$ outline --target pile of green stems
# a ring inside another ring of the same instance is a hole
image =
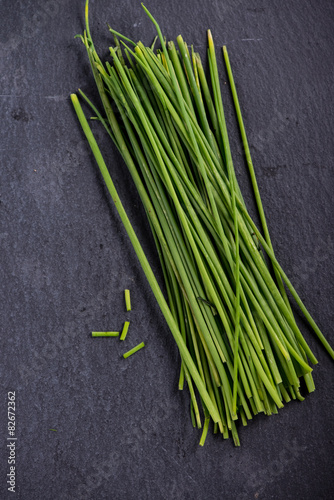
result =
[[[204,444],[211,418],[215,434],[219,432],[227,439],[231,433],[235,444],[240,445],[236,424],[238,418],[244,425],[258,413],[272,414],[292,399],[303,400],[300,390],[300,379],[304,379],[308,392],[315,390],[311,365],[318,362],[296,324],[285,289],[284,282],[316,333],[333,358],[333,351],[314,322],[275,258],[259,194],[227,51],[224,46],[224,56],[247,162],[259,211],[264,237],[259,231],[249,215],[238,185],[233,165],[223,107],[213,38],[208,30],[208,54],[209,78],[205,73],[200,56],[187,46],[180,35],[177,39],[177,46],[171,41],[167,45],[153,16],[144,8],[156,27],[161,46],[160,50],[144,46],[141,42],[135,43],[111,29],[114,39],[114,48],[110,47],[110,62],[102,62],[95,49],[89,30],[87,1],[86,10],[86,30],[81,38],[85,45],[104,110],[103,116],[81,90],[80,95],[90,106],[109,134],[127,165],[145,208],[160,259],[168,298],[167,305],[128,220],[76,96],[72,94],[72,100],[92,149],[148,279],[179,347],[181,356],[179,389],[183,389],[186,380],[190,395],[190,409],[193,425],[203,429],[200,444]]]

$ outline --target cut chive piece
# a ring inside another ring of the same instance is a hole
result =
[[[120,338],[121,341],[125,340],[129,327],[130,323],[129,321],[126,321],[124,324]]]
[[[130,290],[127,289],[124,291],[125,295],[125,299],[126,311],[131,311],[131,303],[130,294]]]
[[[144,342],[142,342],[127,352],[123,354],[123,356],[125,359],[127,358],[141,349],[146,346],[145,345]]]
[[[119,332],[113,331],[106,332],[102,332],[94,331],[96,332],[92,332],[92,337],[117,337],[119,336]]]

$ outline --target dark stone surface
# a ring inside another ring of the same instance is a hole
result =
[[[69,94],[81,86],[89,95],[96,96],[83,45],[72,37],[83,29],[83,0],[25,1],[2,2],[0,40],[1,169],[0,174],[1,318],[0,498],[11,498],[6,486],[7,460],[7,390],[17,391],[17,498],[26,500],[91,499],[133,500],[138,499],[328,499],[333,497],[333,419],[334,401],[333,364],[301,318],[299,324],[320,362],[313,370],[317,391],[301,403],[292,402],[271,419],[260,415],[240,431],[241,449],[209,433],[204,449],[198,446],[199,435],[192,427],[188,413],[189,395],[177,391],[179,360],[177,350],[102,182],[72,110]],[[326,335],[334,343],[333,326],[334,273],[333,192],[333,4],[326,0],[303,2],[251,0],[192,2],[150,0],[147,5],[160,21],[163,31],[170,40],[180,34],[205,56],[206,30],[211,26],[217,46],[228,45],[267,217],[278,258]],[[155,31],[137,2],[91,1],[91,28],[99,50],[108,47],[106,21],[131,37],[150,44]],[[156,272],[159,264],[140,204],[126,169],[101,129],[94,127],[124,204]],[[145,340],[147,348],[126,362],[120,357],[126,347],[113,339],[90,339],[92,329],[119,329],[126,317],[132,321],[127,347]],[[248,182],[228,89],[223,88],[235,162],[241,186],[247,193]],[[123,289],[131,288],[133,311],[126,315],[123,302]]]

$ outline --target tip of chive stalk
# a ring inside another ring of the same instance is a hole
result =
[[[152,16],[148,10],[145,6],[143,2],[141,2],[141,5],[144,10],[148,16],[152,19]]]
[[[138,45],[139,44],[137,44],[134,50],[135,50],[136,54],[141,55],[142,53],[142,51]]]
[[[76,94],[75,93],[71,93],[70,96],[70,100],[71,98],[72,103],[74,106],[75,108],[75,104],[78,102],[78,98]]]
[[[208,40],[209,48],[212,47],[213,47],[213,39],[212,34],[210,29],[208,29],[207,32],[208,36]]]

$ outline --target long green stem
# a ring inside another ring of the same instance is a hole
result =
[[[228,136],[223,107],[219,82],[215,51],[211,31],[208,30],[209,55],[211,62],[211,71],[213,87],[215,88],[215,99],[219,126],[222,138],[229,180],[230,182],[230,189],[232,208],[234,223],[235,251],[235,270],[234,268],[235,278],[236,295],[235,304],[235,343],[234,372],[233,395],[233,412],[236,413],[236,405],[238,378],[238,356],[240,324],[240,266],[239,243],[239,233],[237,212],[236,205],[236,182]]]

